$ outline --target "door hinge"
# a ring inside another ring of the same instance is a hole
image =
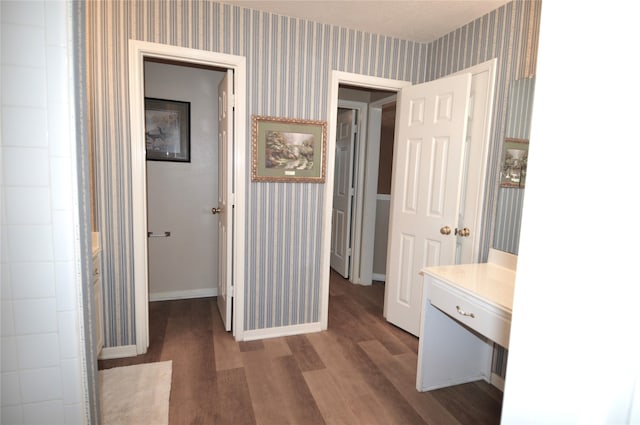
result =
[[[229,200],[232,206],[235,205],[235,193],[231,193],[229,196]]]
[[[231,285],[228,296],[233,297],[234,297],[234,288],[236,287],[232,286]]]
[[[235,94],[230,94],[229,96],[229,100],[231,108],[235,108],[236,104],[235,101],[236,99]]]
[[[355,188],[351,187],[349,191],[349,195],[353,197],[354,195],[355,197]]]

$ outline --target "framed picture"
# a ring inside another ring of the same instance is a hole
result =
[[[190,162],[190,103],[186,102],[152,98],[145,98],[145,126],[146,160],[155,160],[185,162]]]
[[[524,188],[525,184],[527,167],[529,141],[525,139],[506,138],[504,145],[504,153],[503,162],[501,170],[501,187],[507,187]]]
[[[327,126],[325,121],[316,121],[280,118],[254,115],[252,119],[252,181],[277,182],[306,182],[323,183],[325,178],[325,151]]]

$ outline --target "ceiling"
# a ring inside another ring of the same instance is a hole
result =
[[[311,21],[339,26],[379,34],[387,35],[409,40],[428,43],[498,8],[512,0],[417,0],[411,1],[399,0],[395,1],[377,0],[288,0],[281,1],[262,0],[221,0],[226,3],[292,17],[303,18]]]

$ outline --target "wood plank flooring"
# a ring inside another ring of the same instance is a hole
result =
[[[318,333],[238,343],[223,328],[214,298],[154,302],[150,304],[150,347],[146,354],[134,357],[99,361],[99,369],[166,360],[173,360],[173,372],[169,414],[169,425],[196,424],[253,424],[276,425],[349,424],[360,425],[428,424],[432,425],[499,424],[502,404],[502,392],[482,381],[419,394],[415,388],[418,342],[417,338],[387,323],[382,316],[384,284],[376,283],[370,287],[353,285],[331,272],[328,331]]]

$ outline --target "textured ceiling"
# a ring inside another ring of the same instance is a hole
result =
[[[380,34],[388,35],[404,39],[428,43],[492,11],[509,2],[511,0],[417,0],[413,1],[353,0],[289,0],[285,1],[259,0],[225,0],[221,2],[293,17],[302,18],[316,22],[330,24]]]

